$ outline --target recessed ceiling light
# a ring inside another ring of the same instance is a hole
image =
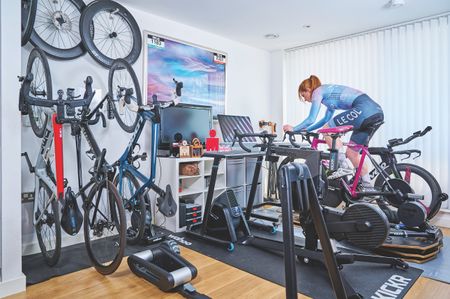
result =
[[[279,34],[275,34],[271,33],[272,34],[267,34],[263,36],[267,39],[275,39],[279,38]]]
[[[387,8],[396,8],[404,6],[406,2],[405,0],[391,0],[387,2],[385,6]]]
[[[311,25],[303,25],[302,27],[306,29],[312,28],[311,27]]]

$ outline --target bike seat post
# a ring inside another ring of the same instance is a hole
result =
[[[330,151],[330,171],[336,171],[338,167],[338,154],[339,150],[336,147],[336,141],[340,136],[340,134],[331,134],[330,136],[332,139],[332,145]]]

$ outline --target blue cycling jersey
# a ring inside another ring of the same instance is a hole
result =
[[[348,110],[352,109],[353,102],[358,97],[364,94],[363,92],[349,87],[340,85],[325,84],[320,86],[313,91],[311,104],[312,104],[309,115],[302,123],[294,127],[295,132],[296,131],[307,129],[308,131],[320,128],[328,122],[333,116],[335,110]],[[321,104],[325,105],[327,109],[326,113],[323,119],[314,124],[320,110]]]

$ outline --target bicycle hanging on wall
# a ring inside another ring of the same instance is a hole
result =
[[[52,124],[47,123],[44,132],[44,137],[36,164],[32,166],[27,154],[24,154],[31,172],[35,174],[36,185],[33,223],[36,229],[40,247],[46,261],[50,266],[57,263],[61,249],[61,234],[58,203],[63,201],[67,204],[75,202],[77,197],[81,197],[83,202],[84,216],[84,232],[85,242],[88,254],[97,271],[105,275],[113,273],[119,266],[123,256],[125,247],[125,217],[121,199],[114,185],[111,181],[114,175],[113,169],[105,160],[106,149],[100,150],[89,126],[104,118],[99,110],[105,100],[104,98],[91,112],[89,106],[94,94],[92,90],[92,77],[87,77],[85,83],[85,93],[82,99],[76,99],[71,88],[67,88],[67,98],[63,99],[64,94],[63,90],[58,90],[58,98],[54,100],[45,99],[39,96],[47,96],[47,92],[42,85],[36,85],[34,74],[30,71],[22,80],[22,85],[20,93],[20,110],[26,115],[34,105],[42,108],[40,115],[46,114],[47,119],[52,116]],[[65,122],[70,124],[76,143],[79,191],[76,195],[69,186],[64,193],[64,189],[68,184],[64,178],[62,152],[62,126]],[[81,132],[85,136],[90,148],[88,152],[94,161],[94,165],[90,170],[91,177],[88,183],[83,185],[82,181],[81,158]],[[55,162],[56,174],[52,170],[49,156],[52,134],[55,141]],[[70,234],[77,233],[81,225],[69,221],[63,227]],[[30,55],[30,60],[46,56],[36,48]],[[77,114],[76,107],[82,108]],[[56,106],[56,114],[51,108]],[[55,248],[49,248],[53,243]],[[40,52],[38,56],[34,51]]]

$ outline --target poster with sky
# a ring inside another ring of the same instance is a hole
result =
[[[146,42],[147,52],[146,70],[147,82],[145,94],[149,103],[153,95],[157,95],[158,101],[167,101],[172,100],[175,86],[173,79],[183,82],[183,86],[181,99],[181,103],[213,106],[213,116],[225,113],[225,83],[226,55],[219,52],[184,43],[153,34],[147,34]]]

